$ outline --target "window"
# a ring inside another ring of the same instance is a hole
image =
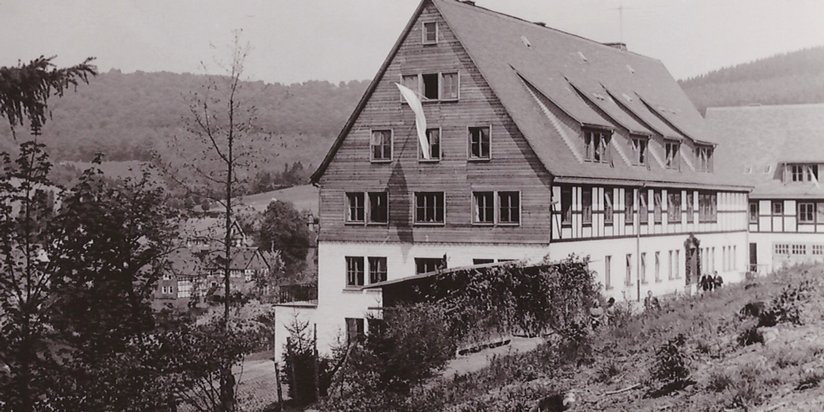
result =
[[[364,265],[364,257],[346,257],[347,273],[347,286],[364,286],[364,274],[365,270]]]
[[[571,226],[572,222],[572,186],[561,186],[561,202],[562,222],[562,226]]]
[[[654,278],[655,282],[659,282],[661,281],[660,274],[660,252],[656,251],[654,257],[655,261],[654,262]]]
[[[681,207],[681,190],[671,190],[667,192],[668,218],[668,224],[676,224],[681,223],[681,216],[682,212]]]
[[[499,206],[498,210],[499,210],[498,222],[502,224],[520,224],[520,192],[499,192],[498,195]]]
[[[824,203],[817,203],[817,222],[822,223],[824,223]]]
[[[442,269],[446,268],[445,261],[443,258],[415,258],[416,270],[416,274],[420,274],[433,272]]]
[[[444,192],[421,192],[419,193],[415,193],[415,223],[424,224],[443,224],[445,211],[444,202]]]
[[[603,208],[604,206],[604,225],[612,225],[614,217],[614,205],[613,207],[614,199],[614,192],[612,188],[605,188],[604,191]]]
[[[347,344],[352,344],[364,335],[364,329],[365,323],[363,318],[345,318],[347,333]]]
[[[382,162],[391,161],[392,153],[392,130],[373,130],[370,145],[371,161],[376,162]]]
[[[441,76],[442,79],[441,84],[441,91],[440,100],[459,100],[459,87],[460,81],[458,72],[453,72],[451,73],[442,73]]]
[[[489,264],[494,263],[494,259],[473,259],[473,265],[478,265]]]
[[[812,246],[812,254],[815,255],[824,255],[824,245],[820,244],[815,244],[813,245]]]
[[[671,249],[668,254],[668,277],[669,281],[674,279],[673,274],[673,264],[674,266],[673,257],[673,252]]]
[[[798,202],[798,219],[799,223],[815,223],[815,203],[809,202]]]
[[[680,250],[675,250],[674,270],[676,279],[680,279]]]
[[[388,211],[387,192],[368,192],[369,202],[369,223],[388,223]]]
[[[632,285],[632,254],[626,254],[626,265],[625,282],[624,282],[626,286],[628,286]]]
[[[480,224],[494,224],[494,192],[473,192],[474,214],[474,222]]]
[[[438,100],[439,96],[440,85],[439,80],[439,73],[428,73],[421,75],[422,85],[422,94],[423,100]]]
[[[792,244],[791,246],[792,254],[795,255],[805,255],[806,253],[806,245],[802,244]]]
[[[713,172],[713,147],[704,145],[697,145],[695,149],[697,163],[696,167],[697,171],[704,172]]]
[[[646,190],[639,189],[639,218],[640,224],[647,224],[649,215],[648,206],[648,194]]]
[[[662,194],[661,190],[654,190],[653,192],[654,208],[653,213],[654,219],[654,223],[658,224],[662,223]]]
[[[365,214],[364,193],[357,192],[359,193],[346,193],[347,199],[347,222],[364,222],[365,218]]]
[[[592,210],[593,206],[592,187],[582,187],[582,221],[583,225],[592,225]]]
[[[437,22],[423,22],[423,36],[422,40],[423,44],[427,45],[436,44],[438,40],[438,27]]]
[[[693,223],[694,219],[694,193],[691,191],[686,191],[686,206],[687,220],[686,218],[687,223]]]
[[[801,165],[789,165],[791,177],[792,182],[802,182],[804,179],[803,166]]]
[[[638,165],[647,165],[647,153],[648,139],[640,137],[633,137],[632,140],[633,164]]]
[[[605,289],[609,290],[610,289],[612,288],[611,283],[611,256],[605,256],[605,267],[604,271],[605,277]]]
[[[642,285],[647,283],[646,274],[646,255],[648,255],[644,252],[640,254],[640,274],[639,274],[641,281]]]
[[[775,244],[774,246],[774,250],[775,254],[782,255],[789,255],[790,247],[789,249],[789,244]]]
[[[437,128],[432,129],[427,129],[426,134],[429,146],[430,159],[424,159],[422,154],[420,145],[417,145],[418,149],[418,156],[419,160],[424,161],[439,161],[441,158],[441,149],[440,140],[441,131]]]
[[[758,223],[758,219],[759,211],[758,202],[749,202],[749,223]]]
[[[634,199],[635,201],[634,189],[626,188],[624,191],[625,196],[624,197],[625,219],[626,225],[631,225],[634,223],[633,219]]]
[[[785,178],[785,181],[790,180],[793,182],[818,182],[818,164],[789,164],[785,170],[789,175],[789,179]]]
[[[370,284],[385,281],[387,280],[387,257],[368,257],[369,267],[369,280]]]
[[[419,77],[416,73],[411,75],[403,75],[401,78],[402,85],[410,89],[419,95],[420,94],[419,81]],[[400,95],[401,102],[405,102],[404,96]]]
[[[470,159],[490,159],[490,127],[469,127],[469,155]]]
[[[778,216],[783,215],[784,213],[783,201],[773,201],[772,204],[772,214]]]
[[[585,161],[597,163],[609,163],[609,158],[608,147],[610,139],[610,132],[606,131],[584,129],[585,157]]]
[[[699,222],[706,223],[712,223],[717,221],[717,193],[707,192],[699,192]]]
[[[666,154],[665,164],[666,168],[671,169],[679,169],[680,167],[679,155],[680,143],[676,142],[666,141],[665,144],[665,156]]]

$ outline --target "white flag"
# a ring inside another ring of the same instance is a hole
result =
[[[430,158],[430,149],[426,131],[427,126],[422,104],[416,93],[410,89],[398,83],[395,83],[399,89],[403,97],[415,114],[417,132],[423,158],[429,160]]]

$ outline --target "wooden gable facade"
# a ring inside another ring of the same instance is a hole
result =
[[[424,1],[410,22],[333,149],[333,156],[315,179],[320,186],[320,241],[423,242],[548,244],[550,239],[551,178],[438,10],[430,1]],[[401,99],[397,85],[403,76],[458,72],[458,100],[423,102],[428,128],[440,128],[441,156],[439,161],[421,161],[413,111]],[[493,224],[473,224],[473,192],[519,192],[519,223],[502,225],[496,218]],[[386,192],[388,197],[388,223],[347,222],[347,193],[363,193]],[[415,192],[443,192],[445,196],[444,224],[415,224]],[[469,159],[469,131],[470,127],[490,127],[490,157],[483,160]],[[370,146],[373,130],[392,130],[391,160],[383,162],[371,161]],[[437,23],[437,42],[424,42],[424,24]]]

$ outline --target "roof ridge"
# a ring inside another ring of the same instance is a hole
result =
[[[706,108],[707,112],[712,111],[740,110],[745,109],[753,109],[776,108],[788,108],[811,107],[824,107],[824,102],[819,103],[809,103],[787,104],[758,104],[750,105],[728,106],[720,106],[708,107]]]
[[[608,49],[612,52],[621,53],[628,53],[640,57],[655,61],[661,61],[658,59],[644,55],[627,49],[621,50],[598,41],[576,34],[552,27],[548,25],[540,25],[535,22],[523,18],[480,6],[474,3],[469,4],[462,0],[436,0],[438,1],[445,2],[450,1],[459,4],[463,7],[477,9],[480,11],[500,17],[512,19],[522,23],[548,30],[564,35],[588,42],[602,47]]]

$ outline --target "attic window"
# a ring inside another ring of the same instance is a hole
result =
[[[647,165],[647,158],[648,138],[644,137],[633,137],[632,140],[633,164],[636,165]]]
[[[665,141],[666,163],[666,169],[679,169],[679,155],[680,143],[675,141]]]
[[[765,167],[763,173],[766,174],[770,174],[772,171],[772,165],[768,165],[766,166]]]
[[[609,143],[611,138],[611,134],[609,131],[590,129],[584,129],[585,161],[596,163],[609,163]]]
[[[628,64],[627,63],[626,67],[629,72],[633,74],[635,73],[635,69],[631,66]]]
[[[437,22],[423,22],[423,35],[422,42],[424,45],[428,45],[437,44],[438,40],[438,29]]]
[[[788,164],[786,167],[785,181],[798,182],[811,182],[818,181],[818,175],[819,169],[818,164]]]
[[[631,102],[633,101],[633,98],[629,95],[625,93],[622,93],[622,96],[626,101]]]
[[[579,57],[583,62],[588,63],[588,59],[587,58],[582,52],[578,51],[577,53]]]
[[[593,95],[597,100],[606,101],[607,99],[607,97],[599,93],[593,93]]]
[[[695,149],[696,157],[698,165],[697,166],[697,170],[701,172],[713,172],[713,147],[705,145],[698,145]]]
[[[752,174],[752,166],[749,166],[745,167],[744,173],[747,174]]]
[[[520,36],[520,39],[526,48],[531,48],[531,44],[527,37],[523,36]]]

